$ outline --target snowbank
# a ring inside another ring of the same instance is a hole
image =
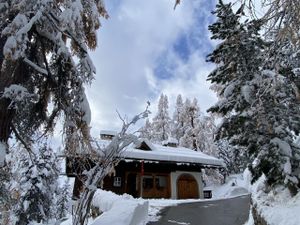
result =
[[[244,187],[251,192],[253,206],[258,214],[270,225],[300,225],[300,193],[293,197],[292,197],[287,189],[283,187],[278,187],[277,189],[273,190],[268,193],[265,192],[265,183],[266,179],[264,175],[257,180],[252,186],[250,183],[251,175],[249,171],[245,170],[244,175],[243,173]],[[251,211],[250,212],[249,221],[244,225],[254,225],[253,217]]]
[[[115,224],[122,225],[138,225],[143,224],[147,221],[148,213],[148,201],[140,199],[134,199],[131,195],[125,194],[120,196],[108,191],[98,190],[95,195],[93,201],[93,205],[99,208],[103,213],[97,218],[93,221],[91,225],[111,225]]]
[[[252,187],[252,196],[253,204],[258,212],[266,221],[270,225],[300,225],[300,193],[293,197],[292,198],[287,188],[280,187],[266,194],[263,189],[265,180],[265,177],[261,177]]]

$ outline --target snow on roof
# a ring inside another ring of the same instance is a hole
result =
[[[100,135],[110,135],[114,136],[118,134],[118,132],[110,130],[101,130],[100,133]]]
[[[206,165],[218,166],[223,167],[224,165],[223,161],[214,157],[207,155],[206,154],[182,147],[170,147],[153,144],[155,148],[150,151],[144,151],[130,147],[129,147],[124,151],[123,156],[127,159],[141,159],[153,161],[166,161],[180,163],[194,163]]]
[[[201,152],[192,150],[184,147],[176,147],[164,146],[156,144],[151,143],[148,139],[138,139],[142,142],[144,141],[152,150],[146,151],[138,149],[136,148],[140,146],[137,144],[132,144],[127,147],[122,153],[121,157],[125,158],[125,160],[133,159],[134,160],[158,161],[170,162],[177,163],[193,163],[200,164],[208,166],[224,167],[225,165],[223,161],[212,156],[210,156]],[[106,140],[101,140],[99,144],[103,147],[107,146],[111,142]]]
[[[178,144],[178,140],[176,138],[170,137],[166,140],[162,141],[162,145],[166,145],[170,143],[172,144],[176,144],[177,145]]]
[[[138,141],[138,143],[135,143],[134,148],[135,148],[139,149],[141,146],[143,142],[152,150],[156,149],[155,148],[154,146],[148,139],[144,138],[140,138]]]

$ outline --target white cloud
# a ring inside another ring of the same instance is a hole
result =
[[[206,81],[208,73],[215,67],[211,64],[206,63],[204,57],[197,54],[200,49],[192,54],[187,62],[183,63],[178,57],[175,57],[178,65],[173,69],[174,76],[170,79],[160,80],[152,75],[151,80],[154,79],[156,80],[150,82],[156,84],[156,89],[157,97],[153,104],[156,107],[160,93],[162,92],[169,97],[170,110],[174,109],[174,104],[179,93],[185,98],[191,98],[189,99],[197,98],[199,103],[200,109],[205,113],[206,110],[216,102],[216,95],[209,89],[210,83]],[[170,111],[170,115],[172,115],[173,111]]]
[[[209,91],[205,76],[212,67],[204,62],[204,58],[200,54],[203,49],[195,50],[186,62],[182,61],[179,56],[174,53],[173,46],[178,37],[184,33],[186,34],[198,28],[194,26],[197,22],[196,12],[207,16],[208,12],[201,10],[201,1],[182,1],[179,7],[173,10],[174,0],[153,0],[149,1],[131,0],[106,2],[111,17],[106,21],[102,21],[102,27],[98,35],[99,41],[97,51],[90,53],[97,70],[96,79],[88,90],[87,96],[90,102],[92,113],[92,129],[94,136],[98,134],[100,129],[117,129],[121,124],[116,113],[117,108],[121,114],[127,114],[129,117],[143,110],[148,99],[152,102],[152,111],[156,110],[155,102],[161,92],[168,94],[172,99],[180,93],[186,97],[197,97],[202,108],[206,109],[214,100],[214,94]],[[168,79],[160,79],[154,71],[161,56],[166,56],[166,62],[168,67],[170,60],[174,60],[173,67],[169,69],[175,75]],[[207,39],[207,31],[202,36]]]

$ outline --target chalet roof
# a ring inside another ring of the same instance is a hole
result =
[[[164,146],[156,144],[151,143],[148,139],[141,139],[136,143],[132,144],[125,149],[122,153],[122,157],[126,159],[137,160],[154,161],[161,162],[184,163],[189,163],[200,164],[204,166],[224,167],[224,162],[221,160],[198,151],[196,151],[183,147],[176,147]],[[105,147],[110,141],[101,140],[101,142]],[[142,143],[147,145],[147,149],[141,149]]]
[[[143,150],[142,148],[141,148],[143,144],[147,146],[151,151],[155,149],[154,145],[147,139],[145,138],[140,138],[136,143],[135,142],[133,147],[136,149]]]
[[[163,146],[155,144],[151,145],[155,147],[149,151],[145,151],[137,149],[132,146],[128,147],[123,154],[126,159],[135,159],[153,161],[175,162],[176,163],[194,163],[203,165],[208,166],[212,166],[223,167],[224,165],[223,161],[214,157],[208,155],[201,152],[195,151],[187,148],[181,147],[175,147]]]

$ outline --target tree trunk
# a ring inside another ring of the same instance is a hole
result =
[[[7,99],[0,99],[0,141],[4,143],[7,143],[11,133],[11,124],[14,114],[14,110],[8,108],[10,101]],[[2,90],[1,91],[2,93]]]
[[[113,163],[113,161],[111,161],[107,164],[97,165],[89,171],[87,176],[87,180],[85,184],[84,190],[80,197],[75,207],[75,211],[73,214],[73,225],[84,225],[87,223],[87,219],[90,212],[92,200],[97,189],[97,185],[102,181],[107,174],[107,172],[111,167]]]
[[[93,198],[96,191],[94,188],[94,190],[88,189],[90,188],[85,188],[85,189],[77,203],[74,215],[73,216],[73,225],[85,225],[86,221],[87,223],[87,218],[89,214]]]
[[[9,137],[11,132],[10,126],[13,115],[13,113],[8,108],[10,101],[7,99],[3,99],[1,95],[0,96],[0,141],[4,143],[7,143]],[[5,69],[3,63],[4,60],[3,49],[3,48],[6,41],[6,38],[2,37],[0,37],[0,79],[0,93],[2,94],[4,90],[5,87],[7,87],[7,84],[11,82],[9,81],[12,80],[12,76],[9,74],[7,74],[8,68],[7,70],[7,65]]]

